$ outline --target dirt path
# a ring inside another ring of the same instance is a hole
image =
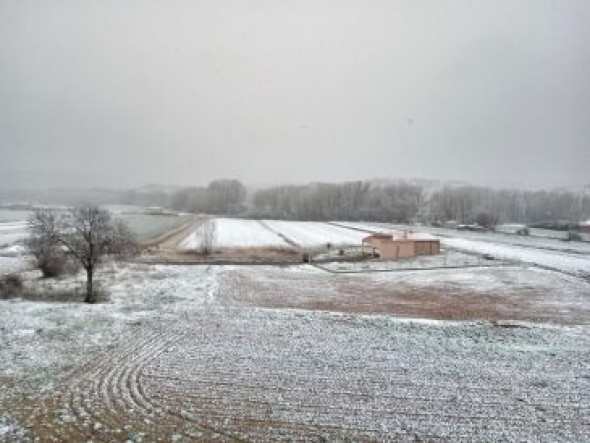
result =
[[[157,238],[145,244],[146,247],[162,251],[176,250],[182,241],[195,230],[204,222],[204,218],[195,216],[192,221],[181,226],[173,230],[163,234]]]

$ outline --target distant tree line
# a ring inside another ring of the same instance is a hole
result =
[[[416,217],[424,203],[424,191],[420,186],[404,183],[377,185],[368,182],[357,181],[337,184],[317,183],[301,186],[279,186],[257,191],[253,198],[251,211],[253,216],[267,218],[297,219],[310,220],[366,220],[407,222]]]
[[[453,184],[439,185],[427,182],[405,181],[358,181],[338,183],[312,183],[304,185],[275,186],[248,192],[244,184],[234,179],[219,179],[201,187],[167,188],[159,186],[151,186],[128,191],[94,190],[83,199],[78,194],[59,192],[63,201],[47,198],[48,203],[74,204],[78,201],[86,201],[95,204],[129,204],[145,206],[157,206],[185,212],[246,217],[303,220],[361,220],[405,223],[412,222],[434,223],[454,220],[460,223],[476,223],[488,227],[498,223],[511,222],[534,224],[544,223],[567,226],[562,221],[575,222],[590,219],[590,192],[500,190],[477,186]]]
[[[482,187],[468,186],[451,187],[447,186],[435,192],[430,196],[424,218],[428,221],[442,221],[455,220],[461,223],[471,223],[476,222],[483,226],[489,226],[505,222],[516,222],[534,224],[563,220],[574,222],[590,218],[590,194],[553,191],[536,191],[496,190]]]
[[[246,187],[240,181],[224,179],[211,182],[207,187],[186,187],[171,192],[137,193],[127,192],[125,204],[156,205],[180,211],[279,219],[308,220],[359,220],[405,223],[414,222],[433,223],[453,220],[459,223],[477,223],[486,227],[505,222],[539,223],[563,220],[578,221],[590,218],[590,194],[554,191],[536,191],[502,190],[466,185],[446,185],[435,190],[420,184],[402,181],[390,182],[357,181],[340,183],[314,183],[302,185],[275,186],[254,191],[248,200]]]
[[[126,191],[122,203],[146,206],[159,206],[185,212],[230,215],[240,214],[245,211],[246,188],[240,181],[232,179],[222,179],[213,181],[206,187],[187,187],[168,192],[160,190],[147,191]]]
[[[460,223],[477,223],[486,227],[505,222],[538,223],[559,220],[580,221],[590,217],[590,194],[581,194],[570,192],[498,190],[474,186],[446,186],[434,191],[429,191],[421,185],[407,182],[398,182],[384,184],[358,181],[338,184],[327,184],[319,183],[302,186],[278,186],[258,191],[253,198],[249,215],[257,217],[311,220],[352,220],[385,221],[404,223],[413,222],[433,223],[454,220]]]

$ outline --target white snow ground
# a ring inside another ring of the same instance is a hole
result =
[[[19,241],[24,239],[28,235],[27,230],[27,222],[17,222],[11,221],[9,222],[0,222],[0,248],[12,245]]]
[[[186,336],[187,356],[193,366],[178,366],[180,377],[173,375],[169,380],[191,393],[220,400],[211,405],[224,417],[228,429],[239,425],[239,411],[225,405],[220,399],[232,398],[232,405],[269,403],[271,419],[363,427],[360,437],[382,439],[390,433],[400,438],[439,436],[450,439],[538,439],[580,441],[589,435],[583,425],[589,406],[587,377],[589,362],[588,327],[555,327],[535,326],[513,329],[495,328],[486,323],[410,321],[383,316],[358,315],[220,305],[216,295],[229,289],[220,286],[221,277],[236,272],[238,267],[121,265],[113,264],[102,269],[96,279],[112,294],[109,302],[95,305],[0,300],[0,440],[26,441],[25,434],[2,404],[14,398],[52,392],[58,379],[104,350],[116,350],[132,336],[173,329]],[[365,278],[407,286],[444,284],[489,291],[505,291],[506,283],[479,270],[438,273],[375,273]],[[457,241],[452,247],[514,259],[578,272],[585,264],[584,257],[572,256],[569,262],[561,254],[450,237]],[[322,223],[273,222],[273,228],[309,247],[342,241],[357,245],[366,234]],[[220,219],[223,245],[287,245],[279,236],[252,220]],[[583,280],[563,277],[559,280],[560,296],[570,303],[587,304]],[[272,282],[276,272],[318,276],[319,270],[306,266],[284,268],[240,267],[240,271],[257,275]],[[173,372],[185,357],[170,349],[145,366],[154,374]],[[22,269],[27,260],[15,245],[0,250],[0,275],[10,268]],[[455,418],[475,411],[485,419],[438,421],[436,404],[451,407]],[[531,286],[555,279],[554,273],[532,269],[526,270]],[[83,283],[83,275],[46,282],[66,290]],[[193,368],[198,368],[205,384],[183,386]],[[309,295],[320,300],[326,284],[320,280]],[[197,403],[187,405],[202,414]],[[369,392],[371,401],[358,401]],[[325,398],[338,399],[326,405]]]
[[[320,222],[306,222],[294,221],[272,220],[265,220],[264,223],[274,230],[282,234],[298,245],[304,247],[318,247],[325,246],[329,243],[335,246],[353,245],[357,246],[361,244],[362,240],[368,234]]]
[[[376,232],[392,234],[393,235],[398,235],[403,234],[404,230],[402,229],[393,229],[391,225],[382,223],[370,222],[360,222],[338,221],[333,222],[340,226],[352,228],[352,229],[366,231],[365,235],[369,235],[369,233],[376,233]]]
[[[426,227],[406,226],[375,223],[336,222],[341,225],[376,232],[401,232],[405,230],[425,231],[434,234],[439,233],[442,246],[478,254],[487,254],[501,260],[514,260],[562,271],[585,277],[590,277],[590,245],[579,242],[565,242],[557,240],[543,239],[493,233],[475,233]],[[567,251],[573,249],[576,253]]]
[[[337,221],[336,224],[353,228],[374,232],[381,232],[400,233],[404,231],[425,232],[442,237],[453,237],[511,245],[541,249],[554,250],[558,252],[574,253],[585,255],[590,255],[590,242],[570,241],[566,241],[553,237],[531,236],[519,236],[514,234],[510,234],[493,232],[480,232],[460,231],[452,229],[423,226],[399,225],[394,224],[371,222],[343,222]]]
[[[234,248],[255,247],[287,247],[289,246],[285,241],[272,231],[266,228],[256,220],[217,218],[214,221],[216,228],[216,233],[215,246],[220,247]],[[201,226],[186,237],[180,244],[180,249],[198,249],[201,243],[203,226]]]
[[[114,380],[106,391],[116,405],[120,396],[140,385],[151,401],[162,402],[161,393],[182,393],[187,417],[214,415],[216,427],[248,439],[310,437],[316,426],[326,426],[326,439],[341,437],[340,430],[354,439],[408,439],[416,436],[425,439],[527,440],[534,439],[581,441],[584,437],[584,413],[590,406],[587,394],[588,327],[555,327],[533,326],[511,329],[495,328],[487,323],[411,321],[379,316],[219,305],[217,295],[230,289],[220,286],[221,277],[238,271],[272,280],[280,272],[318,276],[319,271],[308,266],[280,267],[163,266],[129,264],[104,268],[97,277],[112,294],[109,302],[90,306],[76,303],[36,303],[17,300],[0,301],[0,427],[10,438],[20,432],[2,403],[19,396],[53,392],[56,380],[103,350],[128,384]],[[501,290],[503,282],[481,277],[476,271],[445,273],[445,281],[470,287]],[[161,334],[163,344],[171,337],[181,337],[176,345],[142,349],[121,355],[118,350],[135,338]],[[81,395],[88,408],[108,407],[98,392],[93,391],[93,375],[84,372],[74,396]],[[433,270],[425,274],[372,274],[367,278],[428,284],[440,282],[441,274]],[[244,417],[261,418],[285,424],[261,434],[242,434]],[[80,277],[56,281],[65,289],[83,281]],[[143,361],[136,378],[127,380],[135,361]],[[84,419],[71,410],[67,415],[80,425]],[[313,297],[321,298],[322,286],[315,286]],[[530,270],[549,280],[553,273]],[[571,278],[573,290],[582,282]]]
[[[512,234],[499,233],[495,232],[473,232],[431,227],[405,227],[402,225],[392,225],[396,229],[409,229],[420,230],[444,237],[454,237],[480,241],[485,241],[494,243],[526,247],[538,249],[544,249],[559,252],[571,253],[583,255],[590,255],[590,243],[578,241],[565,241],[554,237],[528,236],[520,236]]]
[[[443,238],[441,241],[443,245],[465,251],[468,251],[480,254],[488,254],[500,259],[509,260],[517,260],[522,262],[534,264],[586,277],[590,277],[590,256],[582,256],[541,250],[516,246],[495,244],[487,242],[457,238]]]
[[[441,254],[420,256],[411,259],[384,261],[380,260],[331,262],[321,264],[322,267],[336,272],[352,272],[379,271],[432,268],[486,266],[498,266],[503,264],[497,261],[490,261],[474,255],[453,250],[443,250]]]

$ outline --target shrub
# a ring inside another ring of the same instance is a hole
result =
[[[26,246],[29,252],[35,259],[37,268],[41,270],[44,278],[57,277],[63,275],[68,270],[68,261],[66,253],[51,239],[48,239],[41,236],[32,236],[26,240]]]
[[[37,260],[37,265],[40,270],[45,278],[49,278],[58,277],[63,275],[67,273],[70,269],[67,258],[63,255],[59,255],[55,256],[47,257],[41,260]]]
[[[22,292],[23,286],[22,280],[19,276],[15,275],[8,275],[0,278],[0,298],[8,298],[16,296]]]

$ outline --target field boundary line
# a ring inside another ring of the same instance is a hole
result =
[[[436,266],[432,267],[410,268],[384,269],[347,270],[340,271],[328,268],[316,262],[312,262],[311,265],[321,270],[334,274],[354,274],[373,273],[396,272],[405,272],[428,271],[434,270],[455,269],[491,268],[498,267],[518,266],[518,263],[505,262],[490,264],[479,264],[455,266]]]
[[[301,248],[301,245],[299,244],[289,237],[281,232],[277,230],[272,228],[266,223],[262,220],[257,220],[259,224],[282,239],[288,244],[297,248]]]
[[[375,230],[371,230],[355,227],[348,226],[340,223],[339,222],[329,221],[324,222],[324,223],[341,228],[347,229],[351,230],[365,233],[372,234],[380,232],[381,231]]]
[[[210,260],[206,261],[190,260],[184,261],[154,260],[133,260],[133,263],[152,265],[186,266],[197,266],[201,265],[206,266],[211,266],[215,265],[224,266],[241,266],[239,265],[248,266],[289,266],[303,264],[301,260],[287,261],[250,261],[230,260],[216,261]]]

